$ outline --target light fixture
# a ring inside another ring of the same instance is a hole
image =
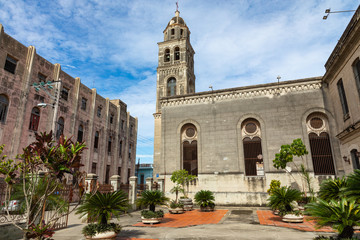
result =
[[[349,164],[350,164],[350,158],[349,160],[347,156],[343,156],[343,160]]]
[[[339,11],[335,11],[331,12],[331,11],[330,7],[329,9],[327,9],[326,8],[325,13],[328,14],[323,16],[323,20],[326,20],[328,17],[330,13],[338,13],[349,12],[354,12],[357,10],[349,10]]]

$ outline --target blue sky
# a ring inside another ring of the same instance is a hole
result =
[[[80,77],[82,82],[90,88],[95,87],[102,96],[112,99],[119,98],[127,103],[129,112],[139,119],[137,154],[143,164],[152,162],[153,148],[153,114],[155,110],[156,91],[157,43],[163,41],[163,31],[175,12],[175,0],[122,0],[118,1],[90,0],[36,1],[10,0],[0,0],[0,21],[7,33],[25,45],[34,45],[39,54],[53,63],[60,63],[63,70],[74,77]],[[355,0],[186,0],[179,0],[180,17],[183,17],[191,32],[191,43],[196,53],[195,58],[196,91],[207,91],[210,84],[215,89],[229,88],[277,81],[276,77],[280,75],[282,81],[324,75],[324,64],[351,18],[353,13],[331,14],[326,21],[322,20],[326,8],[330,8],[334,11],[356,9],[359,3]]]

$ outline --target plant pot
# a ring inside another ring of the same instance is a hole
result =
[[[153,225],[152,224],[160,223],[162,219],[163,218],[147,218],[141,217],[142,219],[142,223],[149,224]]]
[[[302,215],[298,215],[298,216],[294,214],[287,214],[283,216],[282,221],[286,222],[295,223],[302,223],[304,219],[304,216]]]
[[[214,211],[214,208],[216,207],[206,206],[207,207],[200,206],[200,211],[205,212],[209,212]]]
[[[280,211],[278,210],[273,210],[273,214],[275,215],[279,215]]]
[[[192,199],[188,198],[180,198],[179,201],[181,203],[185,206],[183,207],[185,211],[189,211],[193,210],[193,204]]]
[[[184,209],[182,208],[170,208],[168,209],[171,214],[180,214],[184,213]]]
[[[114,231],[108,231],[106,232],[98,233],[91,237],[87,236],[86,235],[86,239],[92,239],[103,240],[107,239],[111,240],[115,240],[117,235]]]

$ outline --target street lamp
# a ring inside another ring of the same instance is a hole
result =
[[[333,13],[337,13],[350,12],[354,12],[357,10],[351,10],[337,11],[333,11],[332,13],[330,8],[328,9],[327,10],[326,8],[325,13],[328,14],[323,16],[323,20],[326,20],[328,18],[329,14]]]

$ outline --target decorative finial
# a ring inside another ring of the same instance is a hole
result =
[[[178,0],[176,3],[176,11],[178,11]]]

